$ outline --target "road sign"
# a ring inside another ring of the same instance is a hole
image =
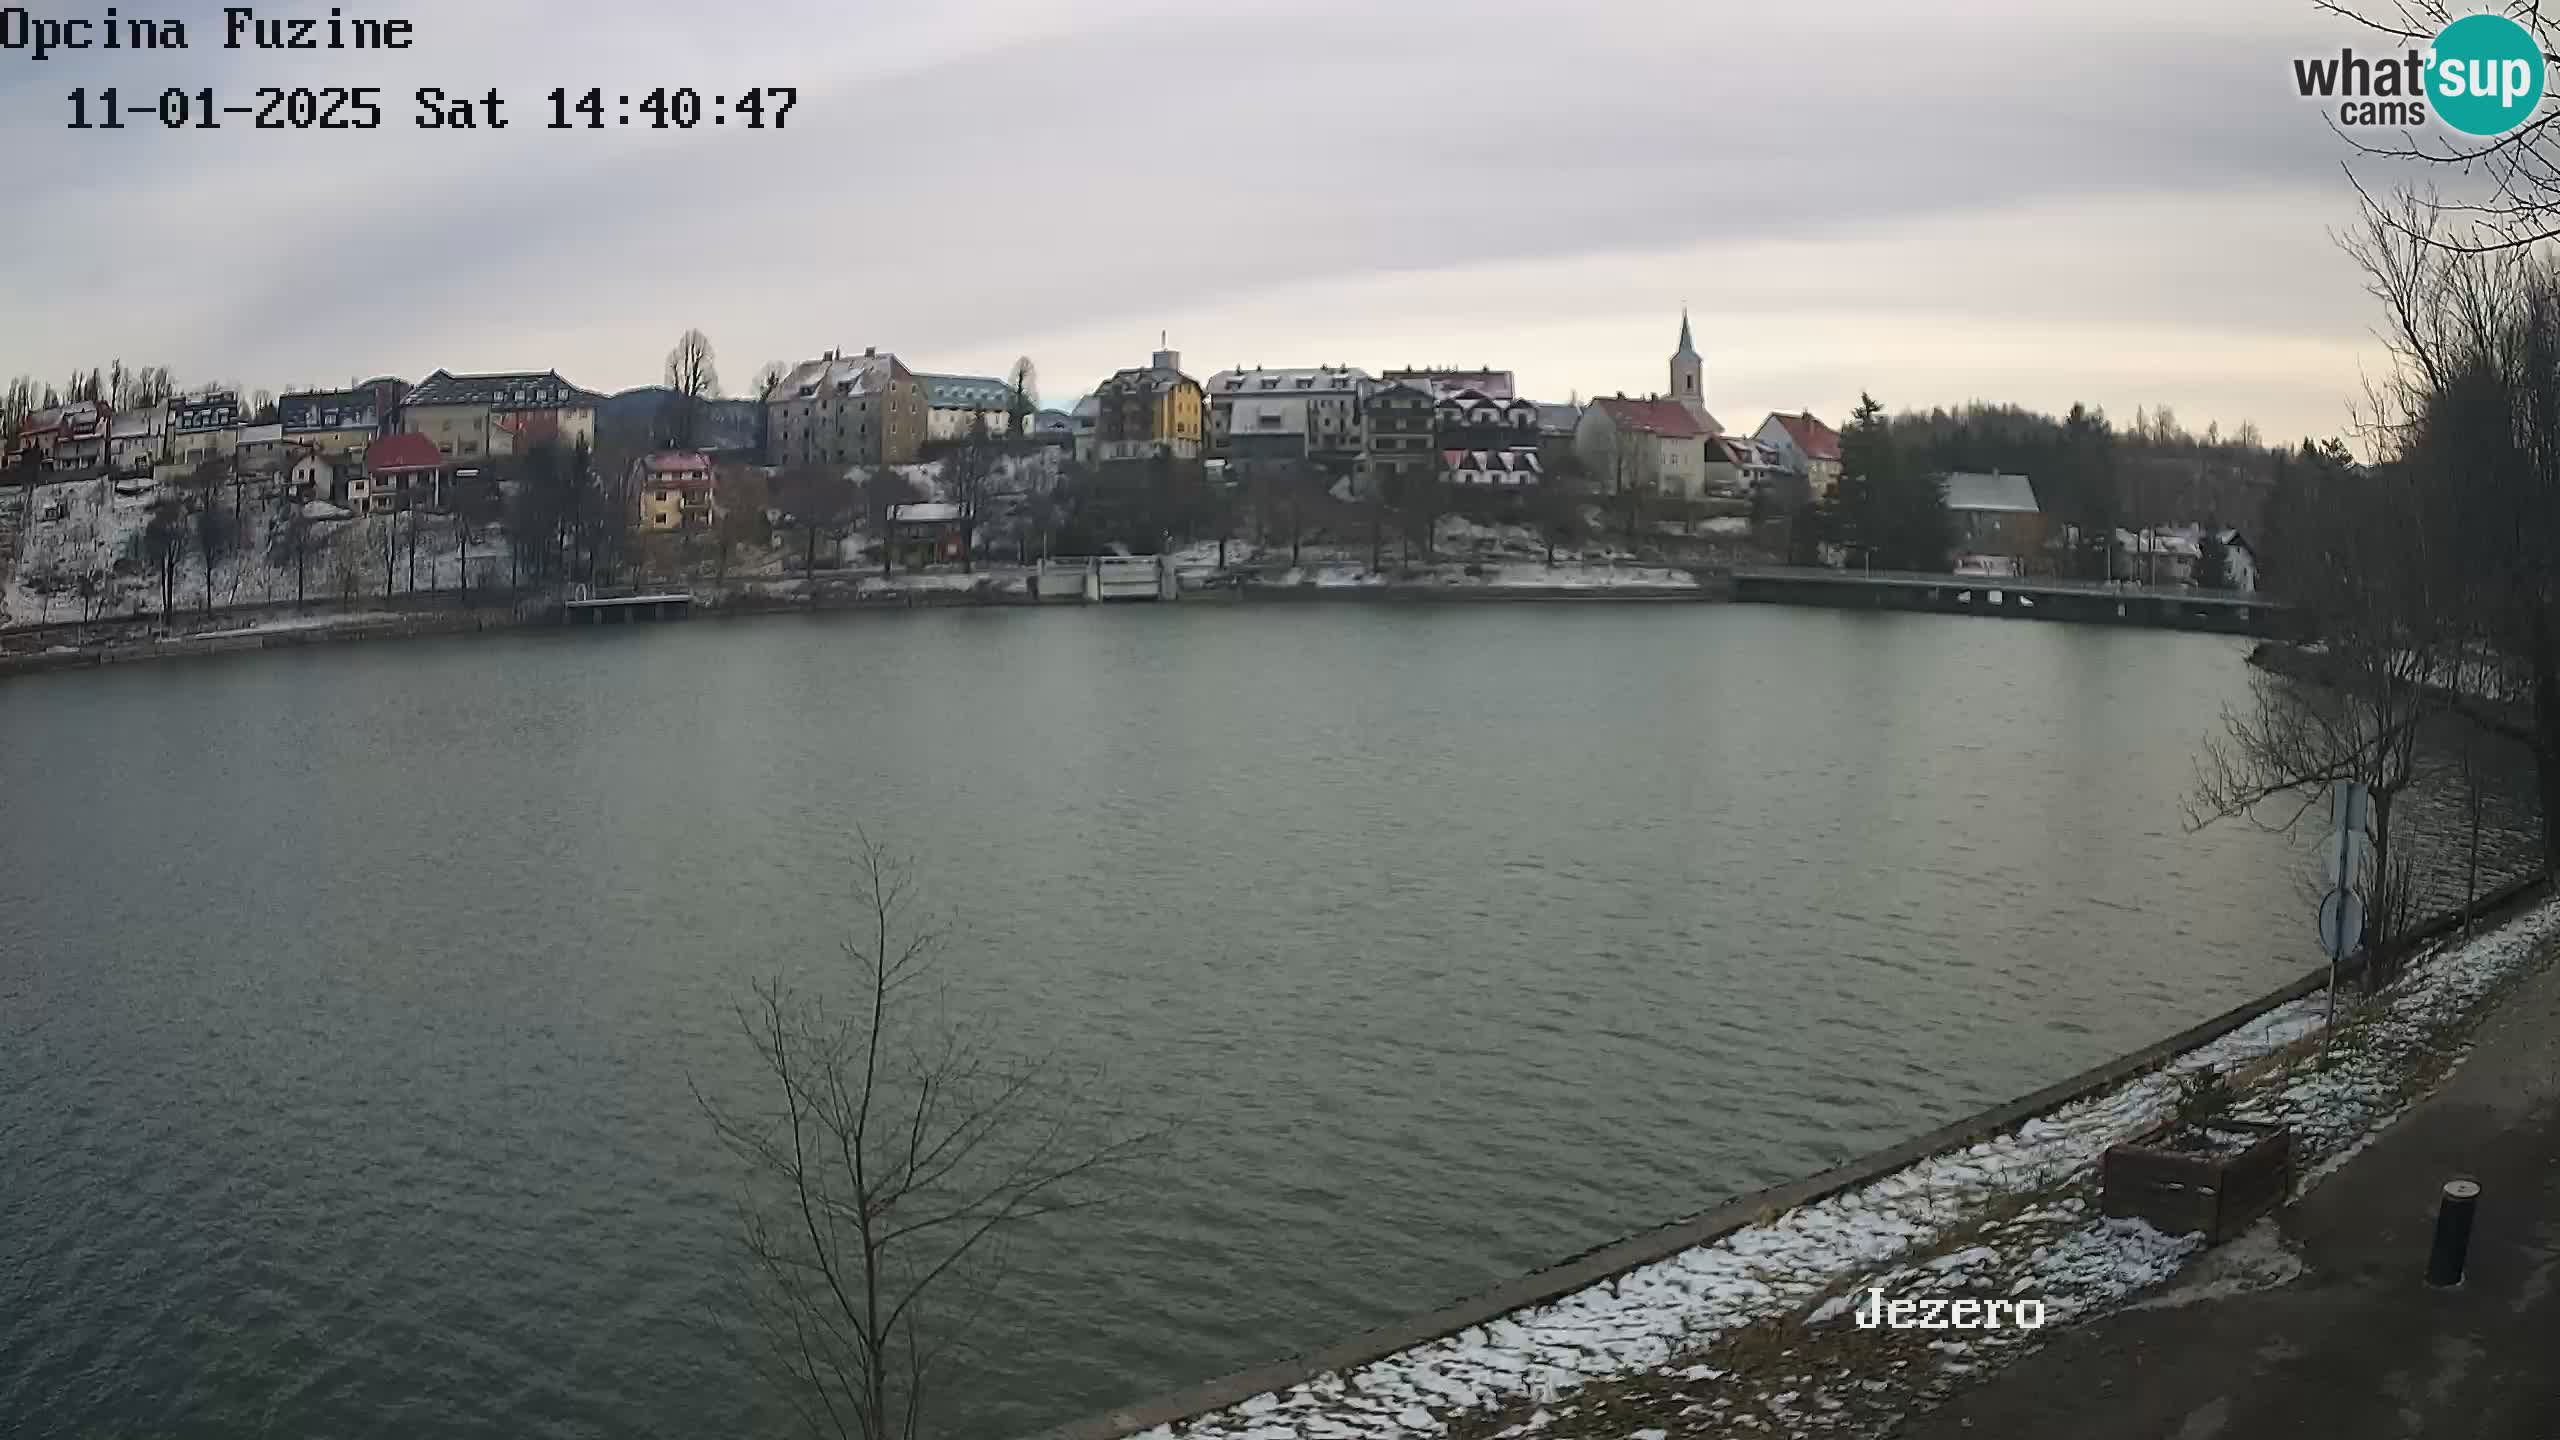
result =
[[[2371,795],[2368,787],[2360,782],[2340,781],[2334,783],[2331,790],[2332,831],[2366,834],[2371,830]]]
[[[2328,891],[2322,899],[2319,915],[2319,932],[2324,951],[2332,961],[2341,960],[2353,952],[2362,938],[2365,916],[2364,902],[2351,889],[2339,888]]]
[[[2363,833],[2350,831],[2343,840],[2333,834],[2320,848],[2321,879],[2325,889],[2351,888],[2373,861],[2372,841]]]

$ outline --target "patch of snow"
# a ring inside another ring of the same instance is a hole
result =
[[[1898,1289],[1982,1284],[2045,1304],[2050,1324],[2099,1313],[2167,1280],[2203,1247],[2200,1235],[2166,1236],[2137,1220],[2093,1218],[2075,1196],[2031,1213],[2069,1227],[2015,1254],[1985,1243],[1916,1267],[1899,1260],[1964,1225],[1990,1200],[2032,1194],[2091,1167],[2108,1145],[2153,1127],[2173,1113],[2182,1077],[2206,1068],[2227,1072],[2275,1053],[2318,1030],[2324,998],[2317,994],[2278,1007],[2152,1072],[2024,1123],[2016,1131],[1919,1161],[1903,1170],[1535,1308],[1279,1392],[1277,1408],[1233,1408],[1187,1421],[1180,1434],[1195,1440],[1242,1440],[1263,1433],[1275,1413],[1307,1434],[1319,1420],[1378,1436],[1441,1436],[1459,1392],[1484,1405],[1519,1399],[1551,1400],[1594,1380],[1654,1371],[1728,1330],[1787,1315],[1852,1280]],[[2417,960],[2386,1000],[2381,1043],[2369,1036],[2357,1051],[2386,1050],[2394,1026],[2412,1036],[2475,1005],[2497,983],[2520,970],[2560,926],[2560,900],[2551,900],[2468,945],[2448,944]],[[2350,1063],[2298,1071],[2270,1098],[2241,1108],[2247,1118],[2287,1120],[2311,1155],[2341,1149],[2390,1118],[2388,1075]],[[1977,1347],[2022,1343],[2023,1330],[1978,1334]],[[1146,1433],[1145,1440],[1176,1440],[1168,1425]],[[1682,1372],[1685,1378],[1721,1378],[1701,1366]]]

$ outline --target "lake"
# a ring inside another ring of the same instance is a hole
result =
[[[2317,962],[2302,840],[2231,825],[2188,834],[2180,816],[2199,740],[2247,686],[2241,641],[2138,630],[1732,605],[1215,606],[839,615],[333,647],[31,678],[0,685],[0,1428],[14,1434],[702,1436],[767,1429],[777,1412],[722,1329],[745,1303],[733,1208],[739,1173],[691,1098],[753,1081],[733,1011],[758,976],[840,977],[858,825],[907,856],[950,934],[945,973],[974,1015],[1027,1048],[1098,1066],[1139,1118],[1175,1126],[1174,1150],[1123,1204],[1058,1220],[1018,1250],[956,1433],[1002,1437],[1331,1340],[2010,1098],[2222,1010]]]

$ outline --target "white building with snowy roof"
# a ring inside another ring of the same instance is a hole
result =
[[[1001,437],[1014,433],[1018,423],[1014,411],[1015,396],[1010,386],[1000,378],[920,373],[916,377],[924,388],[928,407],[926,443],[946,443],[969,438],[982,424],[987,435]]]

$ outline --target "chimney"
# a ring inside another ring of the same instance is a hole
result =
[[[1180,355],[1178,351],[1167,349],[1160,349],[1153,353],[1151,363],[1154,368],[1179,371],[1180,367]]]
[[[865,358],[876,358],[876,347],[866,346],[863,353]]]

